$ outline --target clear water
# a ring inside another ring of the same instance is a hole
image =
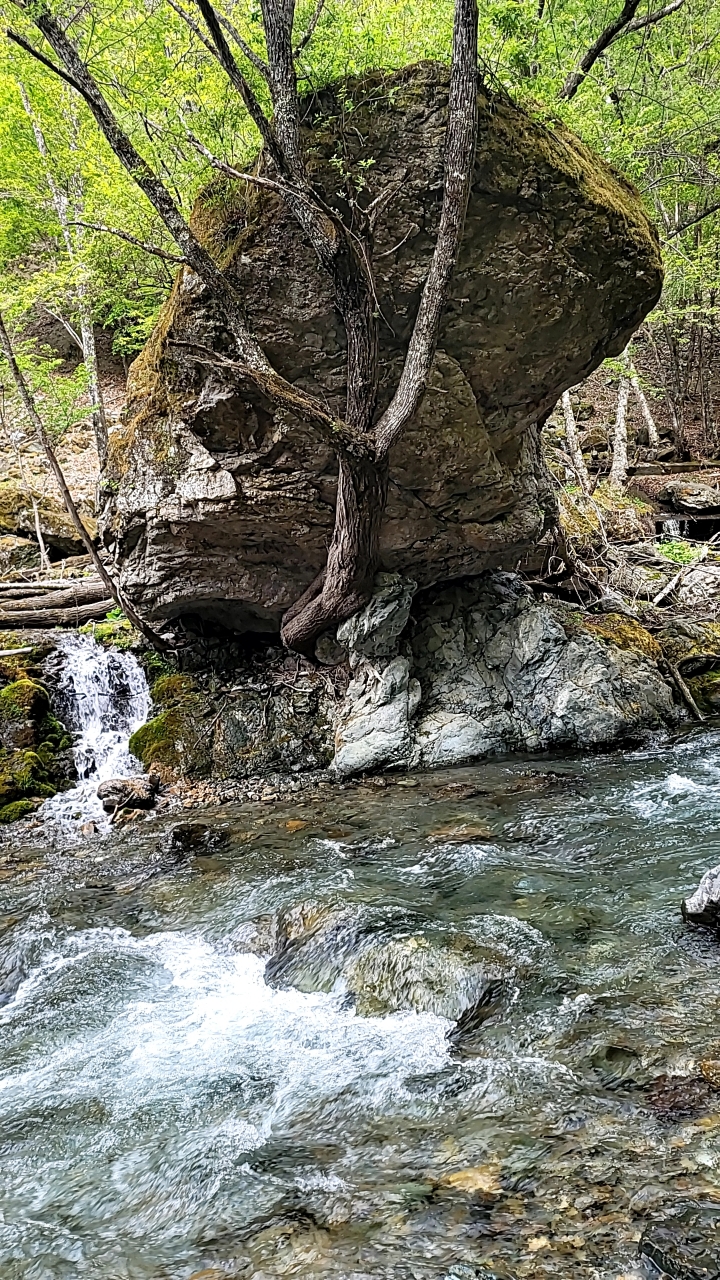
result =
[[[720,954],[713,936],[683,927],[678,906],[708,866],[720,862],[720,733],[698,731],[655,749],[624,754],[501,763],[397,782],[381,790],[366,784],[273,803],[193,814],[228,836],[223,848],[178,865],[162,853],[168,818],[52,850],[15,843],[0,861],[0,1268],[1,1280],[188,1280],[192,1276],[383,1278],[559,1277],[576,1280],[641,1276],[637,1243],[644,1229],[667,1223],[713,1250],[720,1240],[720,1096],[707,1086],[686,1109],[667,1102],[669,1075],[680,1095],[703,1061],[720,1059]],[[423,1007],[422,979],[413,990],[414,1006],[361,1017],[333,965],[331,930],[319,966],[295,967],[292,985],[269,985],[261,957],[238,950],[242,923],[309,900],[370,922],[379,943],[421,948],[454,931],[485,946],[507,972],[501,1011],[484,1025],[470,1055],[461,1057],[446,1036],[452,1021]]]
[[[60,793],[44,804],[41,815],[52,825],[70,832],[89,819],[109,827],[96,793],[98,785],[107,779],[131,777],[143,771],[128,749],[129,736],[147,720],[152,704],[145,674],[132,654],[101,646],[91,637],[69,632],[58,639],[57,650],[60,661],[53,691],[56,709],[75,736],[74,754],[78,783],[72,790]]]

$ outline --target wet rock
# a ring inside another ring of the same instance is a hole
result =
[[[229,841],[229,834],[221,829],[211,827],[203,823],[188,822],[174,825],[161,842],[160,848],[162,855],[175,862],[181,862],[195,857],[208,855],[226,846]]]
[[[720,865],[708,870],[703,876],[697,889],[690,897],[681,903],[681,910],[684,922],[716,929],[720,926]]]
[[[114,813],[122,809],[149,809],[154,806],[159,784],[157,778],[153,776],[111,779],[101,783],[96,794],[102,802],[105,812]]]
[[[232,933],[229,938],[230,945],[240,953],[247,953],[266,958],[270,957],[276,949],[278,942],[277,917],[270,915],[263,915],[252,920],[241,923]]]
[[[677,1227],[653,1226],[647,1230],[640,1241],[639,1256],[648,1259],[658,1271],[673,1280],[717,1280],[720,1263],[720,1252],[707,1237],[698,1232],[693,1232],[684,1237]]]
[[[513,962],[499,947],[479,942],[467,935],[452,930],[429,938],[419,929],[412,930],[409,915],[396,909],[348,908],[310,900],[282,910],[277,918],[273,952],[266,966],[265,977],[270,986],[293,986],[305,992],[345,989],[360,1016],[380,1016],[403,1010],[435,1013],[454,1020],[476,1002],[491,981],[512,972]],[[257,924],[257,937],[243,927],[242,939],[256,954],[273,935],[266,920]]]
[[[717,1106],[718,1090],[716,1086],[702,1076],[694,1077],[674,1077],[663,1075],[656,1078],[649,1087],[646,1094],[647,1104],[664,1123],[672,1123],[702,1115]]]
[[[629,1046],[611,1044],[594,1053],[590,1060],[593,1073],[601,1087],[611,1091],[623,1088],[636,1088],[647,1082],[647,1070],[643,1068],[641,1058],[638,1052]]]
[[[501,1011],[503,998],[506,994],[505,984],[495,982],[489,984],[478,999],[460,1015],[455,1024],[448,1032],[446,1037],[457,1057],[469,1057],[482,1050],[482,1031],[486,1023]]]
[[[720,490],[696,481],[684,479],[675,479],[668,482],[659,495],[661,500],[669,502],[679,511],[693,513],[714,511],[720,507]]]

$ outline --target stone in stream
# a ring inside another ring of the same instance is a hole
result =
[[[274,929],[267,917],[240,927],[230,939],[236,948],[263,955],[272,950],[265,969],[266,982],[276,987],[292,986],[304,992],[335,990],[342,986],[360,1016],[371,1017],[407,1010],[432,1013],[458,1020],[466,1009],[473,1008],[493,981],[508,976],[516,969],[516,960],[490,941],[481,942],[467,934],[452,930],[426,936],[419,921],[399,909],[358,908],[306,901],[280,911]]]
[[[228,843],[229,837],[225,831],[216,829],[198,821],[176,824],[167,834],[162,842],[162,852],[179,861],[214,851]]]
[[[684,1235],[682,1225],[676,1227],[653,1226],[644,1233],[639,1244],[639,1256],[650,1261],[660,1274],[675,1280],[717,1280],[720,1266],[720,1253],[709,1237],[705,1237],[701,1231],[691,1229]]]
[[[159,785],[157,777],[152,776],[110,779],[101,783],[97,790],[97,797],[102,801],[105,812],[114,813],[121,809],[151,809],[154,805]]]
[[[683,920],[688,923],[717,929],[720,925],[720,865],[705,872],[696,891],[687,899],[681,903],[681,908]]]
[[[479,1050],[482,1043],[482,1031],[486,1022],[500,1011],[506,988],[502,982],[490,982],[477,1000],[462,1013],[454,1025],[448,1032],[446,1037],[457,1057],[469,1057]]]

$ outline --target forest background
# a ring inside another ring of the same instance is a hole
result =
[[[667,275],[663,296],[642,334],[656,358],[648,375],[674,424],[676,445],[682,455],[686,403],[699,404],[700,436],[695,431],[694,452],[714,457],[720,448],[716,408],[718,373],[717,309],[720,284],[720,7],[711,0],[673,0],[659,7],[646,0],[505,0],[480,6],[480,59],[489,85],[505,90],[549,125],[560,119],[637,186],[660,230]],[[84,361],[58,391],[52,355],[33,337],[20,344],[21,361],[45,401],[54,431],[60,432],[87,413],[88,398],[102,415],[102,397],[94,368],[96,333],[106,330],[116,356],[127,364],[148,338],[177,268],[178,251],[156,214],[121,167],[78,96],[15,43],[5,38],[0,47],[0,307],[18,335],[32,333],[32,320],[45,313],[63,325]],[[225,186],[188,135],[241,170],[259,150],[259,137],[225,75],[189,29],[176,0],[90,0],[55,8],[133,141],[189,215],[198,191],[213,180],[216,200],[223,201]],[[450,0],[330,0],[298,6],[297,31],[312,32],[299,58],[300,88],[310,88],[375,67],[393,68],[424,58],[449,58],[453,7]],[[254,61],[264,54],[260,5],[254,0],[224,6],[254,90],[266,106],[267,86]],[[2,24],[31,34],[34,27],[20,6],[5,0]]]

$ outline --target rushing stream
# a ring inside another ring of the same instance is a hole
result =
[[[33,830],[0,857],[0,1275],[3,1280],[176,1280],[277,1276],[470,1280],[474,1277],[624,1277],[657,1274],[638,1261],[638,1242],[645,1228],[670,1228],[694,1249],[700,1277],[720,1268],[720,1097],[706,1077],[720,1054],[720,952],[712,936],[683,927],[678,903],[720,855],[720,732],[703,730],[653,749],[614,755],[503,762],[375,786],[367,784],[191,815],[211,830],[173,838],[168,816],[49,849]],[[485,991],[478,1023],[453,1032],[453,1018]]]

